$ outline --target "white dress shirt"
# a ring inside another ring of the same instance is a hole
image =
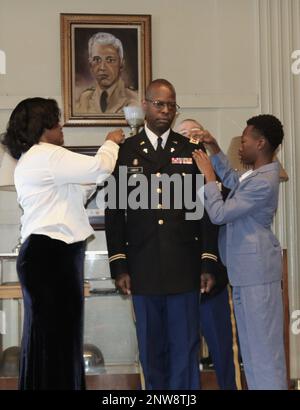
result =
[[[155,151],[157,149],[158,141],[158,136],[148,128],[146,124],[145,125],[145,132],[152,145]],[[166,132],[161,135],[162,141],[162,148],[164,148],[167,141],[168,137],[170,133],[170,129],[169,128]]]
[[[245,179],[250,175],[253,173],[253,169],[249,169],[249,170],[242,174],[239,179],[239,182],[241,182]]]
[[[68,243],[72,243],[84,240],[93,233],[84,205],[86,197],[86,190],[83,184],[102,183],[113,170],[118,156],[119,146],[111,141],[105,141],[94,157],[72,152],[60,146],[41,142],[31,147],[27,152],[22,155],[17,164],[14,175],[18,201],[24,211],[21,221],[22,226],[21,231],[22,243],[31,234],[42,234]]]

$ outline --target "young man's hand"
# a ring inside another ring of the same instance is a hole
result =
[[[209,158],[202,150],[195,150],[192,155],[197,165],[199,170],[204,174],[206,181],[207,182],[216,181],[216,176],[213,167]]]
[[[220,148],[215,138],[206,130],[202,130],[198,131],[191,131],[190,133],[190,137],[197,137],[197,139],[204,144],[207,149],[212,155],[216,154],[220,152]]]

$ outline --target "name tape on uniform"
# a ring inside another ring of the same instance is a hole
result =
[[[139,173],[143,173],[143,167],[127,167],[127,173],[131,174],[132,173],[134,174]]]

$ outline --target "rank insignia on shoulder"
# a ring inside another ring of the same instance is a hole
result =
[[[191,138],[190,138],[189,142],[193,144],[197,144],[198,146],[199,142],[199,139],[193,137]]]

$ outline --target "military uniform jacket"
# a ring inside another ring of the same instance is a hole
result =
[[[188,211],[184,206],[180,209],[175,209],[172,203],[174,192],[171,192],[171,199],[169,208],[165,209],[161,207],[161,196],[158,201],[156,209],[110,209],[106,208],[105,219],[107,244],[112,278],[116,278],[119,274],[128,273],[131,278],[131,289],[133,294],[160,295],[182,293],[200,289],[200,276],[201,272],[217,274],[217,243],[218,227],[211,223],[206,213],[201,219],[191,221],[185,220],[185,215]],[[190,173],[194,178],[200,172],[192,158],[192,151],[200,146],[196,140],[192,142],[171,130],[162,154],[158,156],[144,130],[138,135],[128,138],[120,148],[118,160],[113,174],[117,182],[117,191],[121,184],[124,189],[124,181],[120,182],[119,173],[120,167],[125,167],[127,177],[142,174],[150,181],[151,176],[159,180],[164,173],[171,176],[177,173],[182,180]],[[196,194],[196,186],[192,183],[189,190],[195,200]],[[128,195],[137,187],[129,186]],[[151,185],[149,182],[149,195]]]
[[[76,104],[76,114],[110,114],[114,113],[123,114],[123,107],[130,106],[139,105],[138,92],[126,87],[124,82],[120,77],[117,82],[108,92],[108,104],[105,113],[102,112],[100,105],[101,90],[97,87],[92,87],[83,91],[80,96],[78,101]]]

